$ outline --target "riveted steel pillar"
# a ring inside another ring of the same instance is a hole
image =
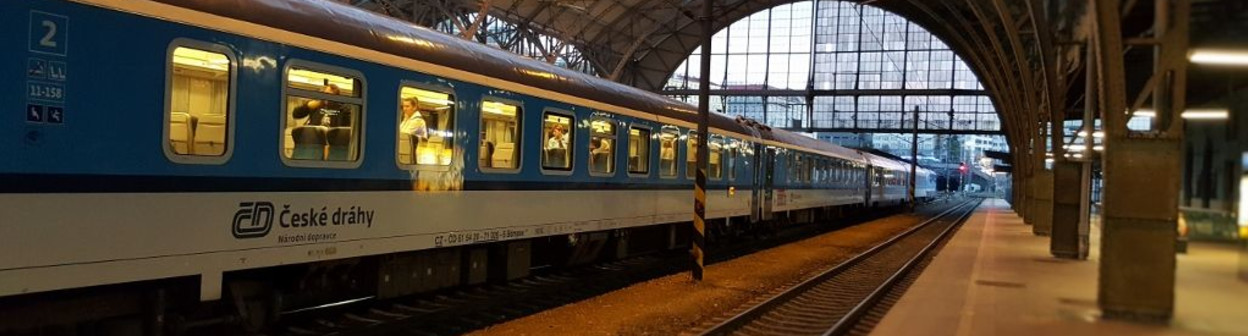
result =
[[[1094,155],[1095,132],[1093,120],[1098,104],[1095,53],[1090,45],[1085,50],[1085,90],[1083,128],[1081,132],[1085,140],[1081,160],[1068,160],[1063,157],[1059,158],[1054,168],[1054,195],[1053,218],[1050,245],[1050,252],[1054,257],[1070,259],[1086,259],[1088,254],[1089,223],[1090,217],[1091,165],[1089,161]]]
[[[1125,77],[1119,0],[1090,0],[1090,6],[1095,12],[1097,41],[1105,136],[1104,176],[1105,180],[1100,272],[1098,279],[1098,302],[1104,317],[1149,321],[1166,321],[1172,316],[1174,304],[1178,202],[1180,186],[1183,129],[1180,114],[1185,107],[1187,26],[1190,4],[1187,0],[1157,0],[1154,31],[1159,41],[1152,99],[1157,121],[1155,131],[1143,134],[1127,132]]]
[[[1033,179],[1035,194],[1032,228],[1033,234],[1039,236],[1049,236],[1051,232],[1053,216],[1055,187],[1054,186],[1054,172],[1039,166]]]

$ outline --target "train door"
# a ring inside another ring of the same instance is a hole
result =
[[[754,171],[753,187],[751,203],[751,211],[752,219],[756,221],[764,221],[772,219],[772,207],[774,195],[773,180],[774,182],[775,149],[761,144],[755,144],[755,162],[758,162]]]
[[[873,184],[872,182],[874,178],[874,167],[868,165],[864,170],[864,176],[863,183],[865,183],[864,187],[865,191],[864,206],[870,207],[872,203],[873,193]]]

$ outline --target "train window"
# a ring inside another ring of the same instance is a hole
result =
[[[591,174],[610,174],[615,172],[614,167],[616,131],[615,125],[611,120],[592,120],[590,124],[591,133],[589,146],[590,168]]]
[[[572,168],[572,158],[570,148],[570,139],[574,139],[573,133],[575,129],[573,126],[573,117],[569,115],[559,114],[548,111],[543,115],[543,151],[541,160],[543,169],[562,170],[570,171]]]
[[[728,173],[728,180],[736,180],[736,159],[741,149],[741,142],[735,139],[728,139],[725,152],[726,156],[725,160]]]
[[[168,99],[165,134],[167,155],[172,160],[183,163],[223,163],[227,158],[230,137],[230,113],[234,63],[224,47],[204,44],[204,48],[186,46],[202,44],[191,41],[178,41],[170,53]]]
[[[481,168],[493,170],[519,170],[520,150],[521,129],[519,122],[522,118],[522,108],[517,104],[508,103],[500,100],[487,99],[482,102],[481,113],[481,124],[479,142],[479,164]]]
[[[332,167],[334,162],[357,162],[361,154],[361,123],[363,110],[362,83],[358,78],[337,70],[323,71],[318,69],[331,69],[326,66],[306,66],[295,64],[288,68],[286,74],[286,84],[285,117],[283,121],[284,136],[283,155],[288,164],[305,165],[312,161],[328,161]]]
[[[717,180],[722,178],[724,165],[723,160],[725,148],[723,136],[712,134],[708,143],[708,161],[707,170],[708,178]]]
[[[677,152],[679,145],[679,140],[680,136],[679,129],[673,126],[663,126],[659,134],[660,150],[660,177],[673,177],[677,176]]]
[[[697,166],[697,157],[698,153],[697,151],[699,135],[696,131],[689,131],[686,142],[686,178],[692,180],[696,178]]]
[[[651,130],[635,127],[630,127],[629,132],[628,173],[633,174],[649,174],[649,164],[650,154],[649,156],[651,134]]]
[[[400,90],[400,103],[397,134],[398,138],[397,156],[401,165],[430,165],[445,166],[450,165],[453,151],[454,100],[453,96],[445,93],[408,86],[403,86]]]

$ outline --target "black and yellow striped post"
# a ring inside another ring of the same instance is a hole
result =
[[[694,281],[702,281],[704,272],[705,242],[705,222],[706,194],[705,190],[708,155],[709,94],[710,86],[711,39],[714,32],[711,25],[713,0],[705,0],[703,15],[699,18],[702,25],[702,46],[699,93],[699,115],[696,140],[691,137],[689,138],[696,141],[696,160],[697,171],[694,192],[694,211],[691,255],[694,263],[692,271],[692,277]]]

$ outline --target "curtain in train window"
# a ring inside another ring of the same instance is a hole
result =
[[[482,168],[514,170],[519,168],[521,129],[518,124],[521,119],[522,110],[519,106],[497,101],[486,100],[482,103],[481,114],[480,156],[479,163]]]
[[[697,166],[697,148],[699,136],[696,131],[689,131],[686,141],[686,178],[692,180],[696,178]]]
[[[186,47],[176,47],[171,56],[171,81],[169,89],[168,145],[172,153],[180,155],[209,156],[223,156],[228,145],[230,76],[232,66],[231,59],[223,54],[215,52]]]
[[[663,177],[673,177],[677,176],[677,151],[679,147],[679,142],[680,134],[678,128],[671,126],[664,126],[661,130],[659,137],[660,147],[660,175]]]
[[[543,116],[543,140],[542,166],[544,169],[565,170],[572,170],[572,165],[570,139],[574,138],[573,118],[570,116],[548,112]]]
[[[400,98],[398,114],[398,143],[397,154],[401,165],[450,165],[453,153],[453,130],[455,109],[453,96],[445,93],[405,86],[400,89]]]
[[[741,150],[741,142],[735,139],[728,139],[725,151],[726,155],[725,162],[729,180],[735,180],[737,175],[736,168],[736,159],[739,155]]]
[[[360,121],[363,103],[360,81],[354,78],[293,66],[287,73],[286,82],[287,88],[285,122],[284,152],[285,158],[299,160],[348,161],[356,161],[360,154]]]
[[[651,132],[649,130],[633,127],[629,129],[629,133],[628,172],[634,174],[649,174],[649,156]]]
[[[616,127],[610,120],[593,120],[590,125],[591,130],[589,146],[589,151],[590,171],[593,173],[609,174],[614,172],[614,153],[616,134]]]
[[[713,134],[709,139],[708,148],[708,163],[707,170],[708,178],[717,180],[722,178],[723,166],[723,152],[725,149],[723,136]]]

